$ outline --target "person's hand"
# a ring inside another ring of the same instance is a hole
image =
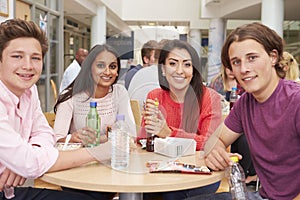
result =
[[[77,130],[70,135],[72,135],[70,141],[70,142],[77,143],[81,143],[85,146],[90,143],[95,143],[97,132],[94,130],[88,127],[84,127],[82,128]],[[102,138],[102,142],[106,141],[106,139],[104,138]]]
[[[0,177],[0,192],[3,191],[4,186],[9,187],[14,186],[12,187],[20,186],[24,184],[26,180],[27,179],[17,174],[10,170],[11,169],[6,168],[2,173]]]
[[[87,148],[86,149],[97,161],[101,162],[112,159],[111,158],[111,155],[112,145],[110,141],[108,139],[108,141],[99,145],[95,147]]]
[[[208,153],[204,158],[206,165],[206,166],[215,171],[218,171],[223,170],[229,166],[230,165],[232,165],[232,162],[230,158],[231,156],[235,155],[239,157],[239,161],[243,157],[239,154],[235,153],[228,153],[225,148],[219,147],[217,146]]]
[[[101,134],[100,137],[100,144],[103,143],[107,142],[108,140],[108,138],[106,134]]]
[[[144,115],[145,122],[145,126],[146,132],[153,135],[157,135],[159,137],[164,138],[171,135],[171,130],[168,126],[165,119],[164,115],[161,112],[157,107],[157,105],[155,105],[155,100],[149,99],[148,98],[146,102],[145,117]]]

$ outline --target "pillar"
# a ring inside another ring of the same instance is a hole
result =
[[[189,33],[189,36],[188,41],[191,45],[192,46],[194,47],[197,52],[200,58],[201,56],[201,31],[198,29],[191,29]]]
[[[211,19],[209,29],[209,34],[208,51],[207,72],[207,78],[206,82],[208,83],[220,72],[221,64],[221,50],[224,42],[225,34],[225,20],[220,18],[216,18],[218,19]]]
[[[284,12],[284,0],[262,0],[261,19],[262,24],[263,24],[269,27],[275,31],[282,37],[283,37],[283,32]]]
[[[91,47],[92,47],[97,44],[102,44],[106,43],[106,7],[102,6],[100,7],[98,7],[97,10],[96,17],[95,15],[92,19],[91,32]]]

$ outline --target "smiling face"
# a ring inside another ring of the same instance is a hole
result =
[[[41,74],[43,65],[42,51],[40,43],[36,39],[32,38],[17,38],[9,42],[7,47],[3,50],[2,57],[2,61],[0,61],[0,78],[2,81],[8,88],[11,91],[17,96],[20,97],[24,92],[27,89],[37,82]]]
[[[175,94],[182,91],[185,93],[192,79],[193,75],[193,71],[192,60],[191,56],[188,52],[187,50],[183,49],[175,48],[169,53],[165,61],[165,64],[162,69],[165,74],[167,80],[169,84],[170,91],[174,93]]]
[[[254,40],[250,39],[245,40],[240,42],[233,42],[230,46],[228,51],[233,73],[237,80],[240,84],[248,93],[252,93],[257,100],[261,102],[267,99],[273,92],[278,84],[279,78],[276,73],[275,66],[277,59],[278,55],[276,50],[272,51],[269,55],[265,50],[262,45]]]
[[[118,75],[118,68],[117,59],[115,55],[107,51],[101,51],[103,52],[99,53],[92,65],[92,75],[95,82],[97,86],[97,88],[104,88],[108,90],[110,86],[114,83]]]

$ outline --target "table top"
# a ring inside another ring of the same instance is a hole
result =
[[[77,189],[96,191],[115,192],[132,193],[153,192],[174,191],[199,187],[211,184],[221,180],[224,176],[224,172],[214,172],[210,175],[204,174],[155,173],[149,173],[149,169],[146,165],[147,161],[152,160],[156,160],[166,162],[174,160],[189,164],[193,164],[197,166],[202,166],[204,161],[199,159],[200,152],[198,152],[194,155],[186,156],[178,158],[171,158],[143,150],[132,151],[130,155],[130,163],[128,168],[123,171],[119,171],[111,169],[109,161],[102,163],[93,162],[82,166],[66,170],[44,174],[41,178],[44,181],[54,184]]]

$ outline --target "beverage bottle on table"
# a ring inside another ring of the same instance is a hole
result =
[[[230,102],[230,110],[231,110],[234,104],[238,99],[237,91],[237,87],[232,87],[232,90],[230,94],[230,100],[229,98]]]
[[[121,114],[117,115],[115,124],[113,125],[111,130],[109,134],[109,137],[111,141],[112,145],[111,166],[114,169],[121,169],[125,168],[129,165],[130,147],[130,138],[128,128],[125,122],[125,116]]]
[[[153,152],[154,150],[154,140],[157,136],[155,134],[147,133],[146,151],[147,150],[149,152]],[[151,117],[156,118],[157,118],[158,112],[159,110],[158,109],[159,103],[157,99],[155,101],[155,114]]]
[[[248,200],[247,189],[245,182],[245,175],[242,167],[238,162],[239,160],[237,156],[232,156],[231,159],[233,163],[233,165],[228,168],[229,180],[229,183],[231,195],[233,200]]]
[[[90,147],[96,146],[100,144],[100,126],[101,122],[100,118],[98,114],[97,107],[97,102],[90,102],[90,109],[87,115],[86,120],[86,126],[96,131],[96,140],[93,141],[88,143],[87,146]]]

